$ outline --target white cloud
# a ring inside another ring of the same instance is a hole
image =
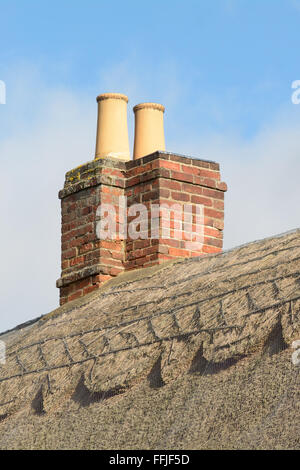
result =
[[[90,107],[86,97],[74,96],[66,91],[48,90],[42,102],[36,103],[34,90],[42,88],[44,84],[35,79],[26,89],[26,99],[19,101],[20,113],[25,115],[23,105],[33,107],[35,116],[29,124],[25,119],[23,129],[18,118],[14,121],[11,115],[9,138],[0,140],[1,175],[0,196],[1,225],[0,244],[2,248],[1,259],[0,284],[1,308],[0,331],[37,316],[57,307],[58,303],[58,290],[54,284],[60,273],[60,206],[57,194],[63,185],[65,172],[81,163],[92,159],[94,150],[96,109],[93,102]],[[4,106],[1,110],[3,120],[5,111]],[[12,129],[15,124],[15,133]]]

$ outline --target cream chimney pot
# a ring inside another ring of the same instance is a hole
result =
[[[155,103],[143,103],[136,105],[133,109],[135,116],[135,127],[134,150],[134,154],[133,158],[137,159],[154,152],[158,150],[165,151],[165,145],[163,117],[165,109],[163,105]]]
[[[98,108],[97,137],[96,138],[96,152],[95,159],[100,158],[111,157],[126,161],[130,160],[129,141],[128,137],[127,114],[127,109],[128,97],[125,95],[117,93],[105,93],[97,96]]]

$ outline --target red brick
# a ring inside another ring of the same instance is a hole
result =
[[[150,241],[149,239],[145,239],[143,240],[134,240],[133,243],[133,248],[134,250],[147,247],[150,245]]]
[[[90,206],[88,207],[83,208],[81,212],[83,216],[87,215],[92,212],[93,208]]]
[[[100,275],[99,277],[99,281],[101,282],[105,282],[110,279],[111,279],[111,276],[109,275]]]
[[[75,248],[73,248],[71,249],[66,251],[62,253],[62,258],[63,260],[68,259],[75,257],[77,253]]]
[[[120,178],[122,178],[124,176],[122,172],[120,170],[108,168],[103,168],[102,171],[103,174],[106,174],[119,177]]]
[[[224,193],[220,191],[212,189],[207,188],[203,188],[203,195],[206,196],[211,197],[217,199],[224,200]]]
[[[139,176],[134,176],[136,177],[130,178],[131,179],[127,180],[127,184],[128,186],[132,186],[137,184],[141,182],[139,181],[141,181]]]
[[[222,248],[223,241],[220,239],[208,237],[205,237],[204,240],[204,244],[207,245],[213,246],[217,247]]]
[[[205,168],[211,168],[211,162],[195,159],[193,159],[195,158],[191,159],[191,164],[194,166]]]
[[[143,258],[138,258],[135,260],[136,264],[136,265],[140,267],[144,265],[147,260],[147,258],[145,257],[141,257]]]
[[[217,182],[215,179],[199,176],[194,176],[194,180],[193,180],[195,184],[197,184],[209,187],[210,188],[216,188],[217,186]]]
[[[179,163],[174,163],[169,161],[161,160],[159,166],[162,167],[172,170],[179,171],[181,170],[180,165]]]
[[[222,251],[221,249],[214,246],[211,246],[203,245],[203,249],[202,247],[203,253],[211,254],[214,253],[218,253]]]
[[[182,165],[182,171],[187,172],[187,173],[202,177],[207,178],[218,180],[220,179],[220,174],[219,172],[201,168]]]
[[[110,258],[106,258],[101,256],[100,260],[101,264],[103,264],[107,266],[113,266],[122,267],[122,262],[119,260],[114,259]]]
[[[207,208],[205,208],[205,215],[208,217],[212,217],[218,219],[223,219],[224,215],[224,213],[213,209]]]
[[[213,200],[213,206],[215,209],[224,210],[224,201],[218,200]]]
[[[116,188],[109,186],[101,185],[101,192],[103,193],[107,193],[107,194],[119,196],[123,194],[123,193],[122,189]]]
[[[172,192],[171,195],[172,199],[179,201],[183,201],[186,202],[190,201],[190,195],[185,193],[176,192]]]
[[[161,188],[159,192],[159,196],[161,197],[168,198],[170,197],[170,191],[166,189],[162,188]]]
[[[164,168],[160,168],[159,171],[159,173],[160,177],[165,178],[170,178],[170,171]]]
[[[186,174],[181,172],[172,171],[171,174],[172,178],[175,178],[173,179],[184,181],[193,183],[193,175]]]
[[[143,194],[142,197],[142,201],[147,201],[151,200],[153,202],[159,199],[159,194],[160,194],[158,190],[155,190],[148,193]]]
[[[213,203],[211,199],[209,198],[198,196],[191,195],[191,202],[195,204],[198,204],[207,206],[212,207],[213,205]]]
[[[161,238],[159,241],[160,241],[160,246],[164,245],[172,247],[179,248],[181,247],[181,240],[178,240]]]
[[[93,248],[94,250],[94,246],[92,242],[84,244],[80,247],[80,253],[84,253],[92,250]]]
[[[67,269],[69,266],[69,260],[64,260],[66,261],[63,261],[61,265],[62,269],[63,270]]]
[[[168,254],[169,252],[169,247],[165,245],[159,245],[158,250],[159,253],[162,254]]]
[[[193,184],[186,183],[182,183],[182,190],[186,192],[194,194],[198,194],[202,195],[203,193],[203,188]]]
[[[159,253],[158,255],[158,259],[162,261],[165,261],[174,259],[174,257],[169,255],[170,256],[162,254]]]
[[[76,292],[68,297],[68,301],[71,301],[76,299],[82,296],[83,293],[82,290],[80,290]]]
[[[101,240],[100,242],[100,246],[104,248],[115,250],[117,250],[121,249],[120,243],[121,242],[117,241]]]
[[[225,229],[224,228],[224,221],[222,220],[216,220],[214,221],[213,222],[213,226],[218,229],[221,230]]]
[[[83,291],[83,295],[85,295],[92,292],[100,287],[97,285],[93,285],[86,287]]]
[[[224,182],[218,182],[217,184],[217,188],[222,191],[226,192],[228,188],[227,189],[227,184]]]
[[[113,276],[116,276],[122,272],[123,272],[123,269],[115,268],[117,267],[111,267],[108,269],[109,273]]]
[[[222,238],[222,236],[223,236],[221,231],[217,229],[209,227],[204,227],[204,234],[213,237],[218,238]]]
[[[188,250],[181,249],[170,247],[169,250],[169,254],[172,255],[180,257],[188,257],[190,253]]]
[[[164,179],[160,182],[160,186],[163,188],[167,188],[168,189],[181,191],[182,187],[182,183],[181,183],[177,181],[169,180],[164,180]]]
[[[91,283],[90,278],[86,278],[88,279],[84,279],[80,281],[76,282],[76,289],[82,289],[86,287]]]
[[[116,177],[115,181],[115,185],[121,187],[121,188],[125,188],[125,180],[123,179],[117,179]]]
[[[78,257],[77,257],[70,260],[70,266],[74,266],[80,264],[82,264],[84,261],[84,257],[82,256]]]

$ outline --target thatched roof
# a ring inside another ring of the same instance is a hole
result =
[[[223,254],[176,261],[159,266],[123,274],[92,294],[60,308],[29,325],[1,336],[7,346],[7,363],[0,368],[0,448],[110,448],[190,449],[209,448],[299,448],[299,368],[291,362],[292,341],[300,339],[300,229],[291,233],[246,245]]]

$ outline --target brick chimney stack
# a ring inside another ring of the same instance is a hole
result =
[[[197,159],[165,151],[163,124],[164,106],[154,103],[145,103],[135,106],[135,131],[134,160],[130,160],[127,125],[127,99],[125,95],[108,93],[98,96],[98,118],[96,152],[95,159],[70,171],[66,175],[64,187],[59,193],[62,215],[62,274],[56,285],[60,290],[60,305],[64,304],[98,288],[106,281],[125,271],[155,265],[175,258],[198,256],[222,251],[224,220],[224,194],[227,189],[226,183],[221,182],[219,164],[211,161]]]

